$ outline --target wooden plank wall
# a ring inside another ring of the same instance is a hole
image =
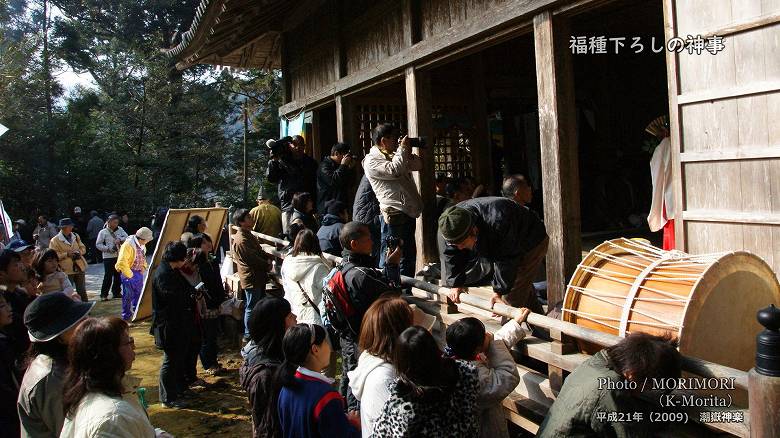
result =
[[[380,63],[389,57],[401,51],[404,46],[402,15],[401,8],[404,2],[396,1],[379,2],[364,13],[351,19],[347,25],[347,30],[344,34],[346,55],[347,75]]]
[[[421,34],[423,40],[442,33],[451,27],[457,26],[482,15],[491,9],[504,5],[509,0],[423,0],[421,3]]]
[[[673,0],[667,3],[667,24],[671,5],[676,21],[675,34],[683,38],[689,35],[724,35],[725,49],[714,56],[706,51],[700,55],[684,52],[676,56],[678,71],[675,97],[672,101],[671,112],[677,111],[677,127],[672,126],[674,148],[679,148],[680,204],[684,210],[678,228],[678,246],[682,245],[688,252],[695,253],[746,249],[762,257],[776,272],[780,272],[780,122],[780,0]]]
[[[285,47],[285,52],[288,56],[287,62],[291,84],[291,92],[293,100],[302,98],[336,81],[335,59],[336,35],[336,17],[335,12],[332,8],[328,8],[327,3],[315,14],[309,15],[302,23],[290,32],[286,33],[288,47]]]

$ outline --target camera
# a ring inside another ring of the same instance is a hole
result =
[[[427,144],[426,137],[407,137],[409,147],[413,147],[420,148],[425,148]]]
[[[291,144],[293,138],[289,137],[284,137],[278,140],[269,140],[265,143],[269,150],[270,158],[278,158],[284,160],[290,157],[291,154],[289,145]]]
[[[385,238],[385,243],[387,248],[389,252],[393,252],[399,245],[401,240],[397,237],[393,236],[389,236]]]

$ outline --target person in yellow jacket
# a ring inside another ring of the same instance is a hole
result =
[[[69,218],[62,218],[59,223],[60,232],[50,240],[49,248],[57,252],[58,259],[60,268],[68,277],[72,285],[74,285],[82,301],[87,302],[88,300],[86,289],[85,274],[87,267],[87,263],[84,257],[86,252],[86,248],[79,235],[73,231],[75,223]]]
[[[146,260],[146,250],[145,245],[153,239],[153,233],[148,227],[142,227],[133,235],[127,238],[121,246],[115,267],[120,273],[123,291],[122,296],[122,319],[128,321],[132,318],[138,303],[143,287],[144,275],[148,268]]]

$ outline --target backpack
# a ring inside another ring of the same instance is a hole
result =
[[[342,270],[344,265],[336,265],[323,280],[323,287],[322,296],[325,313],[322,317],[325,324],[330,325],[342,336],[356,338],[358,335],[349,322],[349,318],[356,314],[356,310],[354,307],[345,282],[345,274],[347,270]]]

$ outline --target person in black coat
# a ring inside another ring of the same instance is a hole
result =
[[[305,154],[305,140],[300,136],[296,136],[291,139],[287,137],[276,141],[272,147],[272,155],[268,165],[266,176],[268,181],[278,185],[278,195],[281,203],[283,232],[287,234],[293,210],[292,200],[295,193],[306,192],[316,196],[316,177],[318,169],[317,161]]]
[[[526,307],[535,313],[543,313],[541,304],[536,297],[532,282],[545,257],[549,240],[543,223],[532,211],[506,198],[492,197],[483,197],[464,201],[446,210],[439,219],[439,231],[438,235],[443,285],[451,287],[450,298],[457,303],[464,287],[491,284],[495,293],[490,302],[499,302],[517,307]]]
[[[152,290],[152,306],[153,310],[151,332],[155,338],[155,345],[164,351],[163,362],[160,370],[159,387],[160,400],[165,408],[180,408],[185,406],[178,399],[187,388],[186,373],[187,365],[192,349],[199,346],[199,330],[196,320],[196,311],[195,290],[178,270],[184,265],[187,257],[187,248],[181,241],[167,243],[161,263],[155,273]]]
[[[371,256],[373,244],[369,230],[366,224],[354,221],[346,224],[341,230],[340,241],[343,248],[342,261],[338,267],[344,277],[344,281],[354,312],[348,319],[351,331],[344,333],[339,333],[342,358],[342,378],[340,382],[340,392],[347,402],[347,411],[359,410],[359,403],[352,393],[349,384],[347,372],[357,368],[358,354],[357,342],[363,316],[374,301],[381,295],[387,292],[392,291],[400,293],[400,267],[401,251],[400,246],[387,256],[386,262],[383,270],[377,269],[376,258]]]
[[[371,255],[378,258],[381,245],[381,236],[380,209],[379,203],[366,175],[363,175],[358,186],[353,205],[353,220],[359,222],[366,224],[369,228],[373,244]]]
[[[347,202],[349,196],[348,191],[353,181],[354,175],[355,162],[353,157],[350,153],[350,146],[344,143],[338,143],[333,146],[329,157],[323,159],[320,164],[317,175],[317,211],[320,213],[325,213],[327,208],[326,205],[329,201],[336,200],[343,202]]]

